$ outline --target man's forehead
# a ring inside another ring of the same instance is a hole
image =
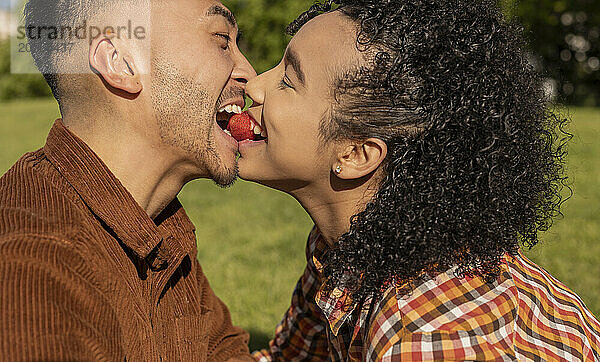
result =
[[[173,16],[182,20],[196,21],[204,19],[205,20],[209,20],[212,18],[224,18],[232,27],[237,28],[237,23],[233,14],[233,13],[218,1],[210,0],[166,0],[157,4],[161,11],[155,14],[157,21],[169,22],[172,21],[172,16]]]

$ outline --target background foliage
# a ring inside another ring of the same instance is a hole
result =
[[[568,104],[585,105],[600,105],[600,0],[500,0],[507,16],[520,20],[527,29],[536,63],[547,76],[552,87],[559,100]],[[222,0],[235,14],[245,36],[239,45],[258,72],[263,72],[278,63],[289,39],[284,33],[285,26],[315,0]],[[50,94],[40,75],[10,75],[9,61],[10,57],[8,43],[0,41],[0,100],[46,95]]]
[[[259,74],[275,66],[280,60],[290,37],[285,34],[285,27],[315,1],[313,0],[221,0],[235,15],[243,34],[243,38],[239,45],[241,49],[255,67]]]
[[[553,85],[560,100],[567,104],[590,105],[600,105],[600,1],[596,0],[504,0],[505,11],[508,16],[515,17],[523,24],[528,31],[533,51],[540,57],[538,64],[549,77],[554,80]]]

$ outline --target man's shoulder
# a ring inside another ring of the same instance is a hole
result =
[[[54,239],[75,240],[82,231],[82,223],[84,216],[81,207],[77,206],[78,199],[74,190],[46,158],[42,149],[23,155],[0,179],[0,240],[35,238],[49,242]]]
[[[5,174],[0,177],[0,207],[15,206],[24,206],[36,201],[31,199],[32,196],[37,196],[47,190],[53,179],[51,166],[45,155],[43,148],[39,150],[27,153],[20,157]],[[59,173],[54,170],[54,173]]]

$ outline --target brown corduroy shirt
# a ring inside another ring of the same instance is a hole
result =
[[[251,360],[247,346],[248,336],[242,329],[232,326],[228,309],[214,294],[196,258],[196,243],[194,228],[177,198],[153,221],[91,149],[57,120],[54,125],[43,148],[23,156],[0,180],[0,360],[103,361],[204,361]]]

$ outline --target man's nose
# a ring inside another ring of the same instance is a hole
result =
[[[247,59],[243,54],[239,53],[232,73],[232,78],[237,82],[244,86],[252,79],[256,77],[257,73]]]
[[[259,75],[254,77],[247,83],[246,88],[246,93],[253,101],[255,106],[264,104],[266,95],[269,89],[273,89],[274,85],[278,79],[278,75],[280,71],[279,67],[275,67]]]

